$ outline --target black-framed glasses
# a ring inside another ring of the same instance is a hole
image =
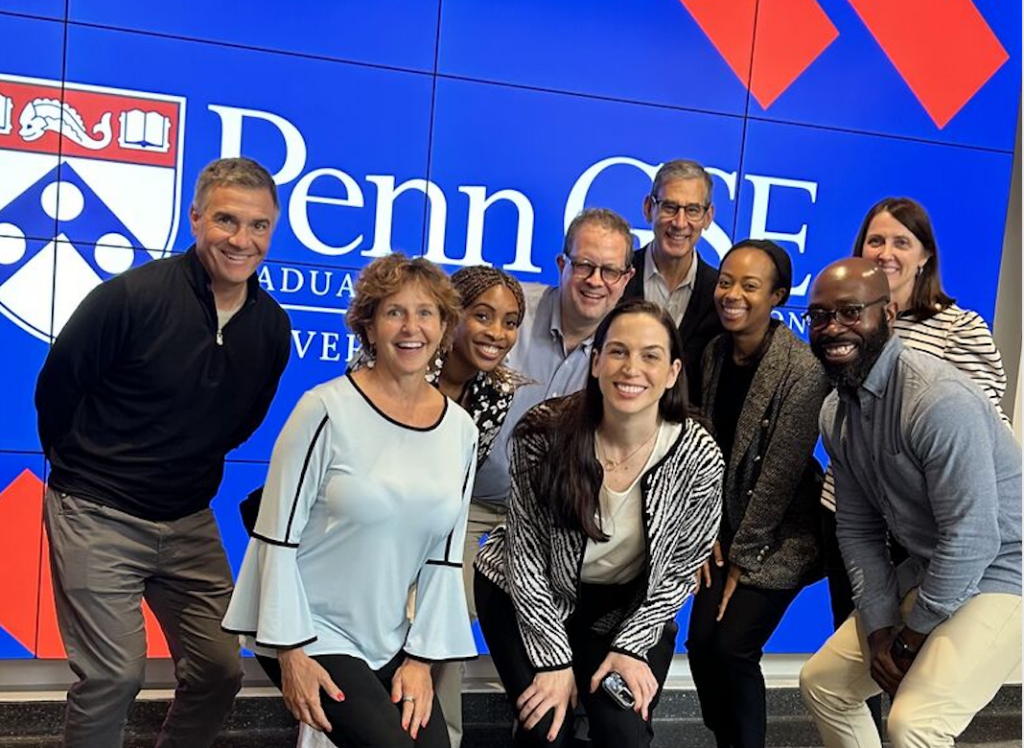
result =
[[[682,210],[686,219],[695,222],[701,220],[710,208],[710,203],[706,204],[696,203],[681,204],[671,201],[661,200],[653,195],[650,198],[653,204],[658,207],[662,215],[668,219],[673,219]]]
[[[867,303],[857,304],[845,304],[833,310],[829,310],[817,307],[806,310],[801,316],[811,329],[823,329],[834,319],[842,326],[851,327],[859,323],[863,310],[877,304],[890,301],[888,296],[884,296]]]
[[[612,266],[602,265],[598,265],[586,260],[577,260],[567,254],[565,256],[570,265],[572,276],[577,279],[582,280],[586,280],[592,277],[595,272],[599,272],[599,276],[603,282],[609,285],[613,285],[619,281],[628,271],[628,269],[623,269]]]

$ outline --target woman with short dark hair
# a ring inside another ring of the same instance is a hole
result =
[[[818,413],[830,387],[822,367],[807,345],[772,315],[773,308],[787,302],[793,275],[789,255],[772,241],[747,240],[737,243],[722,259],[714,299],[725,332],[710,343],[703,358],[703,404],[726,464],[721,531],[713,558],[702,574],[705,586],[695,596],[686,648],[706,727],[713,731],[718,747],[759,748],[765,744],[766,717],[765,687],[760,665],[763,648],[801,588],[821,576],[818,537],[821,471],[812,455],[818,436]]]
[[[676,615],[694,587],[694,574],[708,556],[720,521],[722,464],[719,450],[705,430],[688,416],[678,328],[659,306],[638,299],[613,308],[595,332],[591,370],[584,392],[542,403],[527,413],[513,434],[511,468],[512,487],[507,524],[494,531],[477,556],[475,587],[480,623],[494,663],[519,720],[514,746],[569,745],[572,739],[570,704],[580,699],[589,717],[591,742],[597,747],[649,746],[653,735],[650,721],[675,651]]]

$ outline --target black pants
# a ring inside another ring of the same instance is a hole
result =
[[[431,716],[426,727],[421,728],[415,741],[403,729],[401,723],[402,705],[391,702],[391,681],[395,672],[405,659],[405,653],[400,653],[379,670],[373,671],[365,661],[348,655],[317,655],[312,658],[323,667],[345,695],[345,701],[338,702],[321,689],[321,706],[333,729],[327,735],[333,744],[347,748],[449,748],[450,744],[444,717],[435,695]],[[282,680],[279,662],[273,658],[257,656],[258,661],[277,687],[281,688]]]
[[[597,693],[590,694],[590,680],[609,652],[614,635],[601,635],[591,631],[591,624],[605,613],[625,604],[632,595],[631,586],[582,585],[580,598],[575,612],[566,625],[573,656],[573,669],[579,698],[588,718],[591,744],[596,748],[638,748],[650,746],[653,735],[651,721],[645,722],[636,712],[618,707],[599,686]],[[515,611],[511,598],[477,571],[474,582],[476,605],[482,632],[513,709],[518,698],[531,684],[537,672],[531,664],[519,633]],[[571,707],[555,740],[549,743],[546,738],[554,716],[550,711],[532,730],[516,729],[513,747],[544,746],[564,748],[573,744],[573,722]],[[661,639],[647,654],[648,663],[659,685],[658,693],[649,709],[651,714],[658,702],[673,657],[677,626],[673,620],[667,624]]]
[[[765,685],[760,666],[764,646],[799,590],[766,590],[740,584],[734,592],[722,622],[715,621],[729,566],[718,567],[712,564],[712,584],[710,588],[701,587],[694,600],[686,645],[691,672],[696,686],[705,725],[714,733],[717,745],[738,748],[764,748],[766,733],[766,708]]]
[[[836,534],[836,513],[822,507],[822,552],[828,584],[834,631],[838,629],[854,611],[852,587],[841,555]],[[881,736],[881,694],[866,699],[867,705]]]

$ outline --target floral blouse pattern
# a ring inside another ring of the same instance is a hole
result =
[[[507,415],[516,390],[528,381],[522,375],[511,369],[500,367],[492,373],[481,372],[469,381],[459,403],[471,416],[479,431],[477,461],[478,465],[487,457]]]

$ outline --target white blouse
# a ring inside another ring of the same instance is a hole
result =
[[[340,377],[312,389],[301,398],[275,443],[255,531],[247,549],[223,627],[244,637],[244,645],[260,654],[276,656],[276,649],[302,646],[307,654],[345,654],[361,658],[376,670],[401,651],[429,661],[475,657],[462,579],[462,547],[476,461],[477,430],[470,416],[446,399],[444,412],[434,425],[418,429],[393,421],[376,408],[349,377]],[[405,609],[411,584],[418,584],[417,616],[410,625]]]
[[[582,582],[596,584],[624,584],[634,579],[641,573],[645,559],[646,541],[642,518],[643,500],[640,484],[641,479],[648,470],[665,456],[680,434],[682,424],[662,422],[651,454],[633,482],[625,491],[619,492],[610,489],[603,485],[600,492],[600,525],[608,540],[601,542],[589,539],[586,545],[580,578]]]

